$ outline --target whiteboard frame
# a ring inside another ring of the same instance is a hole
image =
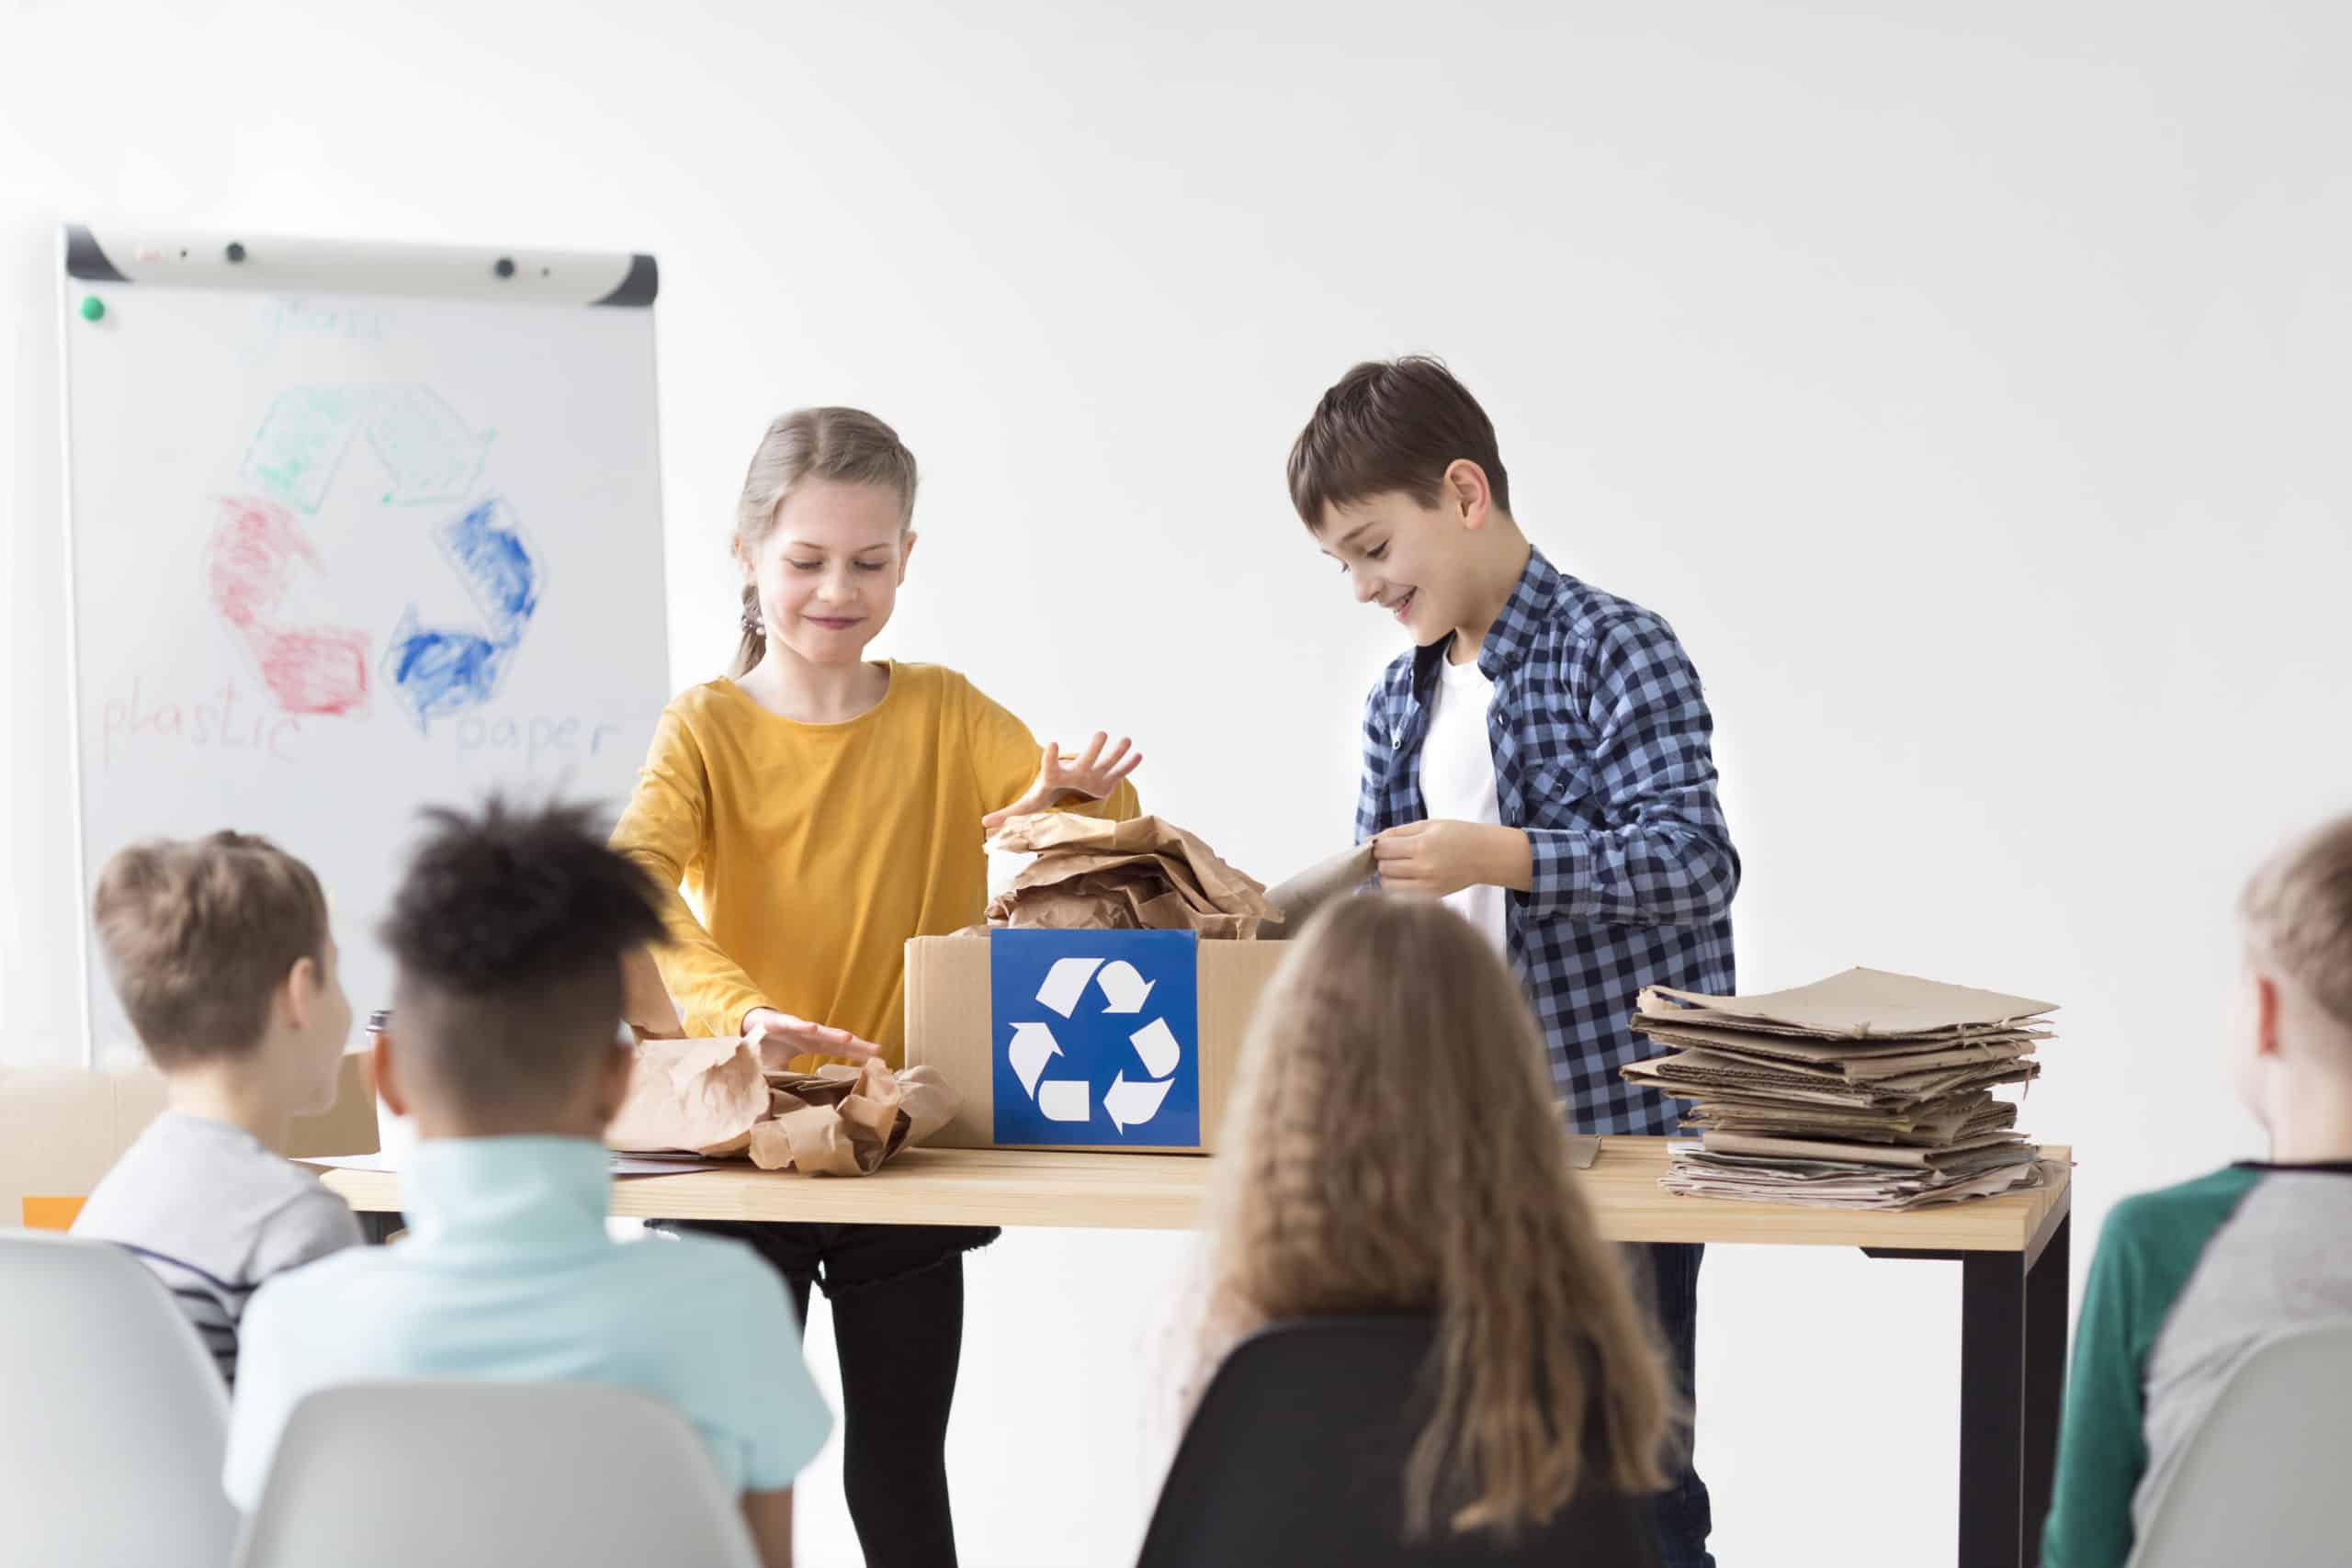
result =
[[[64,573],[68,740],[73,769],[72,788],[74,819],[73,848],[75,898],[76,1000],[85,1070],[96,1070],[96,1047],[90,998],[95,959],[91,909],[80,907],[90,886],[87,859],[79,660],[78,584],[74,532],[74,466],[72,459],[73,357],[70,342],[61,341],[59,357],[59,460],[62,468],[60,524]],[[74,236],[70,229],[60,230],[59,319],[61,329],[72,319],[74,277],[69,266]]]
[[[58,292],[61,497],[60,525],[63,548],[68,730],[73,769],[73,852],[77,906],[90,886],[81,690],[73,448],[73,348],[70,337],[77,284],[133,287],[141,282],[258,292],[301,290],[649,310],[659,294],[659,267],[651,254],[570,252],[531,247],[443,246],[218,233],[67,223],[59,228]],[[78,906],[74,917],[78,1013],[85,1070],[98,1066],[91,996],[96,961],[91,909]],[[656,475],[660,473],[661,444],[658,416],[652,436]],[[658,353],[652,365],[654,408],[660,410]]]
[[[648,308],[658,296],[659,268],[650,254],[571,252],[540,247],[447,246],[334,241],[261,234],[227,234],[157,229],[63,225],[63,274],[83,282],[137,286],[141,283],[267,292],[321,291],[528,303]]]

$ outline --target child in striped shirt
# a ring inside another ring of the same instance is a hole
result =
[[[103,870],[93,913],[107,966],[129,1020],[168,1087],[167,1107],[101,1180],[72,1226],[75,1234],[118,1243],[141,1259],[173,1295],[232,1385],[243,1306],[263,1280],[360,1241],[358,1226],[345,1201],[277,1154],[292,1119],[330,1106],[353,1014],[340,984],[323,893],[311,868],[265,840],[225,830],[194,841],[150,840],[121,851]]]

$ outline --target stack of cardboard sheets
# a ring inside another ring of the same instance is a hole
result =
[[[1839,1207],[1905,1209],[1998,1193],[2039,1181],[2039,1151],[2015,1126],[2018,1106],[1994,1097],[1996,1087],[2028,1082],[2040,1074],[2032,1052],[2053,1032],[2039,1021],[2054,1004],[1858,967],[1796,989],[1759,996],[1720,998],[1653,987],[1641,992],[1633,1026],[1670,1052],[1623,1068],[1627,1079],[1695,1103],[1684,1121],[1702,1141],[1675,1145],[1662,1188],[1685,1194]]]

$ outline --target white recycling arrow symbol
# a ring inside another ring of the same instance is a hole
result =
[[[1147,1076],[1130,1080],[1120,1068],[1104,1094],[1103,1108],[1120,1133],[1151,1120],[1165,1100],[1182,1057],[1182,1044],[1162,1018],[1156,1016],[1128,1036]],[[1102,989],[1106,1015],[1138,1015],[1156,986],[1126,961],[1067,956],[1055,962],[1040,987],[1035,1000],[1066,1020],[1072,1018],[1091,982]],[[1087,1079],[1045,1077],[1052,1059],[1066,1055],[1047,1023],[1037,1021],[1016,1023],[1007,1057],[1023,1087],[1048,1121],[1084,1122],[1091,1117],[1091,1095]]]
[[[1037,1000],[1066,1019],[1070,1017],[1101,960],[1069,956],[1056,962],[1037,992]]]
[[[1047,1063],[1061,1052],[1048,1027],[1041,1023],[1023,1022],[1016,1026],[1014,1037],[1009,1048],[1009,1059],[1024,1089],[1034,1099],[1037,1096],[1036,1085]]]
[[[1102,967],[1099,981],[1108,1002],[1107,1010],[1112,1013],[1133,1014],[1140,1010],[1153,987],[1153,983],[1146,981],[1131,964],[1124,960],[1116,960]]]
[[[1104,1109],[1122,1134],[1127,1126],[1147,1122],[1157,1112],[1170,1086],[1168,1080],[1125,1080],[1123,1071],[1114,1075],[1114,1084],[1105,1091]]]

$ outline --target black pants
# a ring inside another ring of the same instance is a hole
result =
[[[1678,1386],[1695,1419],[1696,1406],[1694,1382],[1697,1283],[1704,1247],[1695,1244],[1646,1244],[1628,1247],[1628,1262],[1637,1269],[1645,1260],[1649,1278],[1635,1274],[1636,1290],[1647,1286]],[[1712,1525],[1710,1494],[1686,1456],[1655,1502],[1660,1559],[1666,1568],[1714,1568],[1706,1543]]]
[[[848,1507],[868,1568],[953,1568],[957,1560],[944,1465],[944,1440],[960,1360],[964,1297],[962,1253],[997,1239],[993,1227],[678,1222],[657,1222],[657,1227],[734,1239],[747,1244],[784,1277],[803,1325],[812,1287],[821,1287],[831,1303],[842,1391],[844,1487]]]

